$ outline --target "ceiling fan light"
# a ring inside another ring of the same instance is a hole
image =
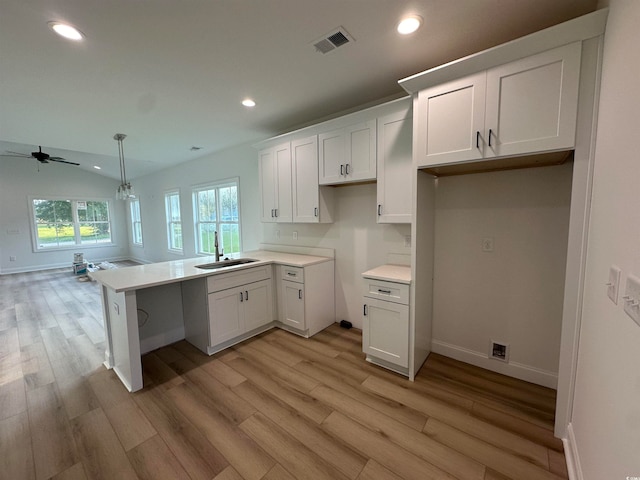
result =
[[[423,20],[421,16],[417,15],[411,15],[404,18],[398,23],[397,28],[398,33],[403,35],[407,35],[412,33],[419,29],[421,25]]]
[[[55,32],[59,35],[63,37],[71,40],[78,41],[84,39],[84,35],[80,31],[74,27],[70,25],[58,22],[52,22],[54,21],[48,23],[50,27]]]

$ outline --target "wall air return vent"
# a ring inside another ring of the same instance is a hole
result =
[[[321,37],[313,42],[312,43],[317,52],[324,54],[332,51],[341,46],[354,42],[354,40],[343,27],[338,27],[338,28]]]

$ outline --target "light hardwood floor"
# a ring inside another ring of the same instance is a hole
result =
[[[143,356],[144,390],[130,395],[112,372],[103,368],[104,346],[99,289],[95,283],[78,281],[68,269],[48,271],[0,276],[0,479],[208,479],[225,480],[350,479],[366,480],[409,479],[516,480],[568,478],[561,443],[552,436],[555,392],[436,355],[430,357],[414,383],[363,361],[360,331],[332,326],[309,340],[275,329],[209,358],[184,341]]]

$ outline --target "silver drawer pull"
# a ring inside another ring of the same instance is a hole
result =
[[[297,276],[297,273],[291,272],[287,272],[288,277],[289,276],[293,276],[293,277]]]
[[[391,290],[379,289],[378,290],[379,293],[391,294]]]

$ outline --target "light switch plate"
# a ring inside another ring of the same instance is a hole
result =
[[[489,252],[489,253],[494,251],[494,241],[493,237],[486,237],[482,239],[482,251],[485,252]]]
[[[612,265],[609,272],[609,279],[606,284],[607,288],[607,295],[611,300],[614,304],[618,305],[618,296],[620,280],[621,271],[619,267]]]
[[[624,303],[624,310],[640,327],[640,279],[630,274],[627,278],[625,292],[623,297]]]

